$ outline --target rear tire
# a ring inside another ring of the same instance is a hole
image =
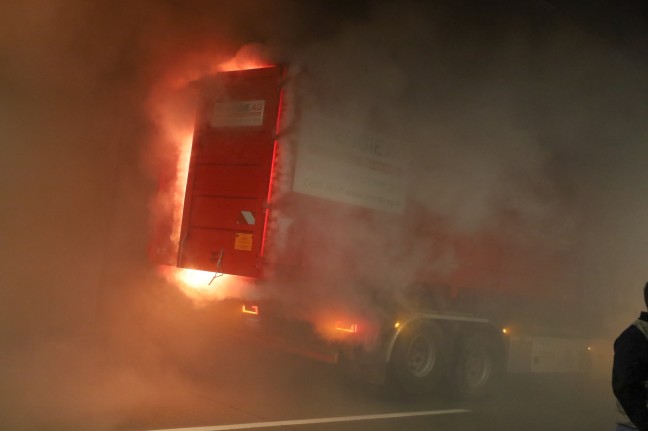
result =
[[[390,364],[390,372],[393,382],[400,391],[411,394],[425,394],[433,391],[445,372],[447,363],[447,353],[445,338],[439,327],[432,321],[404,328],[397,338]]]
[[[504,371],[504,363],[502,349],[494,337],[483,334],[473,334],[459,341],[455,364],[452,370],[452,385],[453,395],[458,398],[471,400],[482,399],[487,396],[493,394],[503,381]]]

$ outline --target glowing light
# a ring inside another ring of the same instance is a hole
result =
[[[591,345],[590,347],[589,345],[587,348],[588,351],[591,351],[592,349]]]
[[[401,323],[400,322],[396,322],[394,325],[394,328],[397,329],[401,326]]]
[[[220,64],[218,67],[218,70],[223,71],[230,71],[245,70],[263,68],[273,66],[266,62],[259,59],[250,58],[246,58],[242,59],[238,57],[235,57],[230,60]]]
[[[259,307],[255,305],[249,306],[248,306],[244,304],[242,307],[242,313],[255,315],[259,315]]]
[[[223,296],[228,280],[223,277],[219,277],[214,281],[214,272],[203,271],[166,266],[158,266],[159,271],[172,283],[180,288],[183,293],[192,299],[199,301],[219,298]]]
[[[176,275],[177,279],[186,286],[198,289],[206,288],[214,277],[214,272],[203,271],[190,269],[179,269]]]
[[[219,59],[211,58],[208,54],[196,56],[189,64],[175,64],[171,70],[157,82],[147,103],[152,120],[158,125],[161,138],[156,140],[156,153],[164,155],[159,162],[160,188],[151,208],[152,218],[163,226],[160,242],[170,242],[165,249],[177,250],[181,240],[182,221],[192,148],[194,124],[198,107],[198,100],[190,89],[190,83],[205,76],[221,71],[243,70],[271,66],[266,61],[260,60],[261,52],[253,47],[240,50],[232,60],[224,62]],[[220,276],[214,280],[214,272],[183,269],[159,264],[158,270],[168,281],[181,289],[183,293],[199,304],[212,300],[235,296],[254,288],[253,282],[246,278],[231,276]],[[163,261],[171,262],[172,258]]]
[[[182,139],[178,144],[178,160],[176,170],[176,180],[173,197],[174,201],[173,220],[173,228],[171,236],[172,241],[176,242],[179,241],[180,235],[185,196],[189,170],[189,166],[192,148],[193,139],[193,135],[189,134]]]
[[[214,278],[214,272],[196,270],[179,268],[174,266],[160,265],[157,270],[166,278],[168,282],[177,287],[198,306],[206,305],[209,301],[220,300],[227,298],[240,298],[255,294],[256,290],[255,279],[218,273],[218,277]]]
[[[510,332],[508,328],[503,328],[502,331],[503,334],[509,334],[509,332]]]
[[[180,240],[183,209],[192,147],[195,113],[197,101],[186,94],[191,82],[219,71],[232,71],[268,67],[272,66],[266,61],[261,59],[261,53],[253,47],[248,47],[229,60],[224,62],[215,62],[204,56],[197,56],[195,64],[178,64],[168,75],[159,81],[149,101],[151,105],[151,115],[163,133],[164,138],[159,141],[171,143],[173,149],[165,148],[164,155],[169,154],[169,149],[177,154],[175,179],[158,192],[158,202],[170,211],[165,217],[172,217],[169,238],[176,247]],[[205,66],[205,61],[209,62],[209,67]],[[162,177],[167,177],[165,172]]]
[[[358,332],[358,325],[354,323],[349,325],[348,324],[344,324],[341,322],[337,322],[335,325],[335,329],[340,332],[347,333],[352,333],[354,334]]]

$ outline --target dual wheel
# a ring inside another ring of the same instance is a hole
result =
[[[502,374],[502,364],[501,353],[496,342],[493,338],[479,332],[459,337],[455,343],[450,343],[440,327],[434,322],[424,322],[404,329],[396,341],[389,368],[391,380],[401,392],[412,394],[425,394],[440,390],[439,385],[444,382],[443,391],[450,395],[466,399],[482,398],[493,390]]]

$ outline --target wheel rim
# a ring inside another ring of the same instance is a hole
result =
[[[417,377],[423,377],[429,374],[434,367],[436,362],[436,350],[433,342],[427,337],[418,334],[411,342],[407,351],[406,361],[407,367],[411,374]]]
[[[478,387],[486,383],[490,376],[492,369],[492,364],[487,355],[482,352],[474,352],[466,356],[465,363],[465,373],[464,375],[465,381],[468,386],[473,388]]]

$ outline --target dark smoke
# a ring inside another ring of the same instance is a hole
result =
[[[532,248],[561,248],[566,240],[578,263],[577,312],[594,313],[606,330],[616,331],[635,313],[645,277],[646,212],[646,100],[645,65],[635,51],[618,49],[619,44],[542,2],[500,3],[493,9],[475,2],[316,2],[274,1],[210,2],[140,1],[132,3],[31,0],[0,5],[0,196],[2,200],[0,268],[0,427],[8,429],[108,429],[118,425],[138,400],[164,389],[184,387],[182,357],[200,358],[204,336],[199,314],[185,297],[157,275],[147,259],[150,207],[160,174],[172,161],[172,148],[155,112],[151,95],[178,75],[198,77],[252,43],[271,59],[292,64],[303,87],[296,99],[361,128],[408,143],[413,158],[409,188],[420,208],[435,215],[441,224],[466,234],[504,226],[507,235]],[[326,219],[311,218],[312,225],[331,228],[329,255],[321,259],[315,287],[331,274],[382,289],[395,297],[427,255],[412,224],[401,230],[390,216],[374,216],[358,229],[351,214],[331,211]],[[364,291],[340,289],[339,296],[361,305]],[[440,253],[433,266],[452,266],[452,257]],[[313,287],[313,300],[327,297]],[[333,253],[342,244],[347,256]]]

